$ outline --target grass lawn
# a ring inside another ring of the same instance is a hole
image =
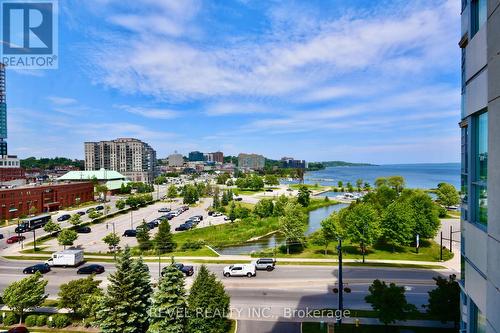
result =
[[[289,185],[289,188],[296,190],[298,190],[303,186],[307,187],[310,190],[324,190],[328,189],[328,187],[317,184],[293,184]]]
[[[448,211],[447,214],[446,218],[455,218],[459,219],[461,215],[460,211]]]
[[[340,327],[336,326],[334,331],[337,333],[400,333],[403,329],[405,332],[422,333],[449,333],[456,332],[456,330],[450,329],[415,327],[393,326],[384,327],[386,326],[380,326],[364,325],[361,323],[358,328],[354,325],[348,324],[344,324]],[[302,323],[302,333],[328,333],[328,328],[326,324],[321,325],[321,323]]]
[[[433,241],[423,240],[418,254],[415,251],[415,247],[406,247],[396,248],[394,253],[391,245],[383,244],[379,244],[367,249],[366,259],[404,260],[421,261],[439,261],[440,252],[439,245]],[[328,258],[333,259],[337,258],[336,243],[332,243],[329,247],[326,256],[323,246],[308,244],[305,248],[293,251],[291,247],[291,253],[287,255],[285,246],[281,246],[278,250],[276,256],[284,258]],[[358,245],[354,245],[347,241],[343,241],[343,257],[347,259],[362,259],[362,255]],[[272,249],[253,254],[255,256],[271,256],[274,254]],[[444,248],[443,253],[443,258],[445,261],[451,259],[454,255]]]
[[[180,244],[201,240],[205,241],[207,244],[215,246],[240,244],[245,241],[255,237],[267,234],[278,229],[278,218],[276,217],[263,218],[263,219],[251,217],[238,222],[230,222],[225,224],[190,230],[179,233],[173,235],[174,241]]]
[[[263,193],[264,191],[264,189],[259,190],[241,189],[233,189],[232,191],[234,195],[238,196],[239,195],[251,195],[259,193]]]

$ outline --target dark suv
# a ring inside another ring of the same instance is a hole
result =
[[[132,229],[127,229],[129,230],[125,230],[123,234],[124,237],[136,237],[137,233],[137,231]]]

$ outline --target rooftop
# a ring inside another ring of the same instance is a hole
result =
[[[92,180],[94,177],[98,180],[124,180],[126,177],[120,173],[112,170],[100,169],[101,170],[83,171],[70,171],[65,174],[57,179],[62,181],[69,180]]]

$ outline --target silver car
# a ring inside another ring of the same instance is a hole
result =
[[[257,260],[252,262],[252,263],[258,271],[259,270],[265,270],[270,271],[274,270],[276,262],[276,260],[272,258],[261,258]]]

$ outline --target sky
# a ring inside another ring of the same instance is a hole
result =
[[[221,150],[227,155],[236,155],[241,152],[261,154],[276,159],[287,156],[314,161],[340,160],[381,164],[400,163],[459,162],[460,142],[458,123],[460,119],[460,54],[458,44],[460,32],[459,0],[329,0],[287,1],[225,0],[59,0],[59,68],[55,70],[7,70],[8,137],[9,153],[20,156],[85,158],[83,142],[115,139],[119,137],[134,137],[149,143],[161,159],[176,151],[185,154],[193,150],[208,152]]]

